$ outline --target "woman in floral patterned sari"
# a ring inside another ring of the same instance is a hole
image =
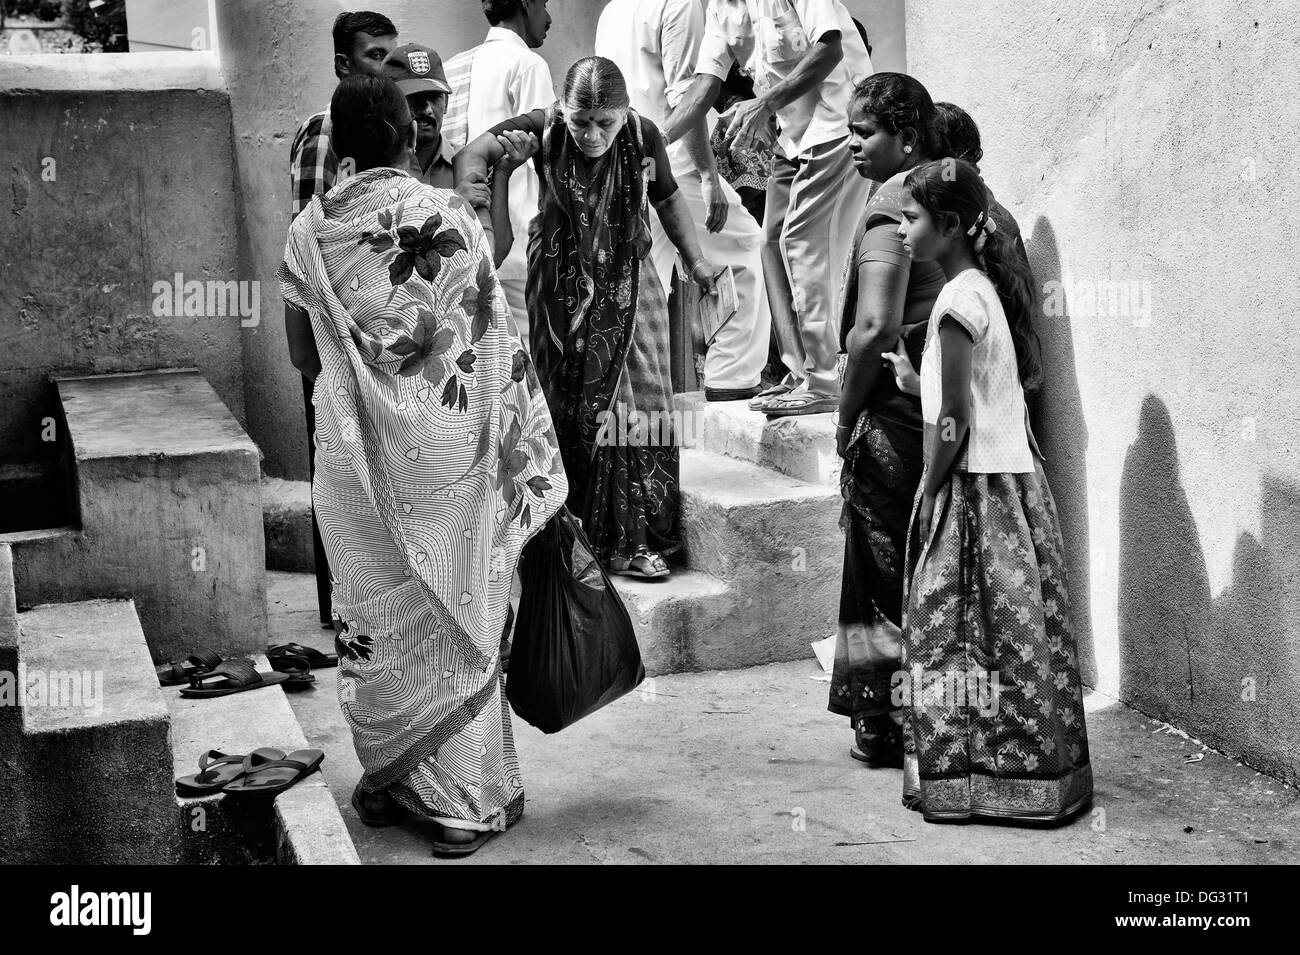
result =
[[[346,625],[339,638],[339,698],[364,772],[352,802],[366,823],[387,826],[411,811],[442,826],[435,853],[462,856],[519,819],[525,802],[501,674],[500,648],[514,571],[522,546],[563,504],[568,487],[545,399],[522,353],[485,236],[470,206],[456,193],[424,185],[409,173],[415,130],[405,99],[389,79],[356,76],[341,82],[331,104],[334,150],[354,162],[357,173],[312,202],[291,227],[280,275],[295,365],[314,378],[317,440],[313,501],[335,578],[335,606]]]
[[[540,210],[530,229],[528,293],[532,355],[553,413],[570,482],[570,508],[579,515],[594,550],[614,573],[653,579],[669,575],[663,556],[679,549],[679,436],[672,429],[666,298],[654,270],[641,267],[651,244],[647,210],[651,202],[696,284],[705,292],[713,289],[713,269],[702,256],[687,206],[677,192],[662,136],[654,124],[631,111],[624,78],[611,60],[592,56],[574,63],[566,77],[563,103],[508,120],[471,142],[457,159],[458,182],[479,178],[507,152],[502,139],[520,132],[537,137],[541,144],[534,160],[541,181]],[[504,202],[494,198],[492,222],[498,257],[503,257],[513,241]]]

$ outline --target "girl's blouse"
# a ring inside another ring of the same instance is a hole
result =
[[[932,308],[920,372],[923,419],[928,426],[939,427],[942,398],[942,356],[939,327],[945,315],[957,321],[972,338],[969,435],[966,450],[958,469],[973,473],[1032,473],[1035,469],[1026,431],[1027,414],[1010,327],[994,285],[985,273],[973,267],[962,272],[944,285]]]

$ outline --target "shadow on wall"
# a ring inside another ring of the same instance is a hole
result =
[[[1061,315],[1045,315],[1039,310],[1038,331],[1042,346],[1044,384],[1032,406],[1032,425],[1045,459],[1045,469],[1057,508],[1065,550],[1081,680],[1092,687],[1097,685],[1096,653],[1090,617],[1090,550],[1087,469],[1088,434],[1080,396],[1069,310],[1063,307]],[[1039,293],[1048,282],[1061,282],[1062,268],[1055,233],[1046,217],[1038,217],[1025,245]]]
[[[1296,615],[1285,610],[1296,602],[1295,571],[1284,579],[1272,554],[1295,554],[1300,542],[1300,489],[1272,478],[1263,480],[1260,524],[1272,538],[1262,543],[1248,532],[1239,535],[1234,549],[1231,584],[1218,599],[1213,598],[1199,535],[1181,479],[1174,427],[1168,408],[1158,396],[1148,395],[1143,402],[1136,436],[1126,456],[1120,487],[1119,588],[1120,698],[1155,717],[1176,724],[1211,745],[1239,756],[1258,768],[1294,784],[1300,783],[1300,660]]]

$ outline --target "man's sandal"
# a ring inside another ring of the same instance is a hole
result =
[[[769,417],[776,417],[832,413],[838,410],[839,404],[838,398],[820,395],[810,392],[805,391],[779,396],[770,400],[762,406],[761,411]]]
[[[798,385],[782,382],[762,391],[748,402],[748,409],[756,411],[761,411],[769,400],[783,396],[793,390]]]

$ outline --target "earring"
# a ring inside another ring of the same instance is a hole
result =
[[[903,152],[910,155],[914,148],[910,145],[905,145],[903,148]]]

